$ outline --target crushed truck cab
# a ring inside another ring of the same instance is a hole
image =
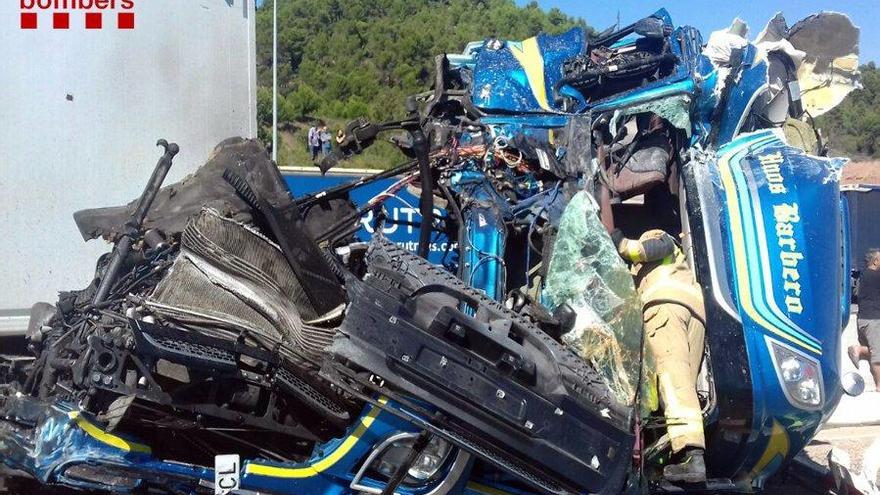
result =
[[[705,40],[694,27],[677,27],[663,10],[622,28],[591,37],[582,29],[515,42],[490,38],[436,59],[433,90],[407,99],[403,119],[389,122],[352,121],[337,135],[338,149],[314,169],[324,175],[389,132],[406,159],[398,166],[353,180],[305,192],[306,179],[279,170],[257,140],[225,140],[196,175],[158,189],[174,155],[163,157],[142,197],[128,205],[77,212],[76,221],[85,240],[101,237],[114,245],[111,253],[98,259],[92,284],[34,306],[26,356],[0,359],[0,464],[21,487],[181,493],[223,492],[336,495],[354,493],[425,495],[757,492],[811,440],[840,400],[840,336],[850,308],[846,206],[838,185],[844,160],[829,158],[811,117],[829,109],[859,83],[855,66],[858,31],[843,14],[821,13],[789,27],[780,15],[752,42],[739,22]],[[668,338],[681,347],[697,340],[685,380],[671,383],[647,334],[676,327],[696,333]],[[639,271],[660,266],[677,270],[675,282],[690,291],[691,308],[679,293],[647,290]],[[653,232],[667,244],[661,257],[641,243],[620,243]],[[691,401],[684,429],[676,420],[673,389]],[[684,312],[677,322],[655,320],[660,303]],[[690,445],[669,436],[690,429]],[[815,42],[833,28],[836,43]]]

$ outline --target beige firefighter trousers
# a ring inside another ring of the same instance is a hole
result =
[[[655,358],[659,393],[673,452],[678,452],[687,447],[705,448],[702,414],[696,391],[696,382],[703,356],[705,329],[703,324],[686,306],[670,302],[658,302],[645,308],[643,316],[646,335],[646,346]]]

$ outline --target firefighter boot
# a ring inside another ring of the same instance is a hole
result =
[[[680,463],[665,466],[663,470],[664,478],[671,482],[700,483],[706,481],[706,469],[704,459],[704,450],[699,448],[689,448],[682,452]]]

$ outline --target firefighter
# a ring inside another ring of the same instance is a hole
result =
[[[618,229],[611,232],[620,255],[632,265],[635,280],[642,304],[647,349],[655,358],[659,393],[673,452],[672,463],[664,467],[664,477],[671,482],[697,483],[707,480],[704,456],[705,444],[702,413],[696,390],[696,382],[704,352],[705,316],[702,293],[682,252],[671,235],[664,231],[655,229],[643,233],[638,240],[626,239]]]
[[[621,195],[631,194],[633,187],[648,189],[644,197],[661,195],[663,188],[670,189],[673,144],[670,125],[656,113],[646,113],[637,115],[638,139],[633,146],[635,150],[620,168],[611,166],[601,133],[594,133],[598,159],[605,171],[601,176],[599,195],[600,219],[612,238],[621,257],[630,263],[642,306],[647,350],[654,358],[656,365],[657,385],[673,453],[671,463],[664,468],[664,477],[671,482],[699,483],[707,480],[704,457],[705,445],[702,412],[696,391],[696,383],[704,351],[705,313],[702,292],[675,239],[666,231],[658,229],[643,230],[638,239],[627,239],[616,226],[611,203],[611,191]],[[623,171],[628,171],[628,180],[611,180],[618,175],[624,177]],[[641,177],[646,170],[655,173]],[[631,163],[635,158],[638,167]]]

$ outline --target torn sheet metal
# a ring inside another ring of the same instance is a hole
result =
[[[733,25],[732,27],[712,32],[702,53],[710,60],[715,67],[728,67],[731,63],[731,58],[734,51],[743,49],[748,45],[748,41],[741,35],[733,31]]]
[[[556,112],[553,89],[562,77],[562,64],[567,60],[581,53],[586,45],[586,32],[580,28],[574,28],[564,33],[556,35],[542,33],[534,37],[521,41],[501,41],[494,38],[487,40],[482,48],[476,53],[472,98],[476,106],[484,110],[497,110],[513,112]]]
[[[161,188],[144,223],[144,229],[158,228],[167,234],[179,233],[185,229],[188,219],[199,212],[207,201],[233,215],[249,211],[248,206],[222,177],[226,169],[247,162],[256,167],[273,166],[265,149],[258,140],[238,138],[231,138],[220,143],[213,151],[206,164],[180,182]],[[101,237],[107,240],[114,240],[126,230],[125,224],[138,204],[136,200],[126,205],[82,210],[74,213],[74,218],[85,241]]]
[[[766,53],[777,51],[783,52],[791,58],[796,67],[800,67],[806,56],[806,53],[794,47],[787,38],[789,34],[789,28],[783,15],[780,11],[771,19],[755,39],[754,44],[761,50]]]
[[[804,108],[814,117],[821,115],[840,104],[849,93],[861,87],[858,66],[858,48],[859,30],[845,14],[830,12],[824,12],[809,17],[795,24],[789,31],[788,39],[795,48],[806,53],[803,63],[799,66],[798,75]]]

